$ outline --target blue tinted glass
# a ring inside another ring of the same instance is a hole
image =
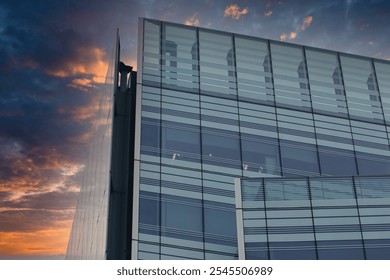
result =
[[[343,240],[341,241],[333,240],[331,241],[317,241],[318,251],[318,256],[320,260],[364,260],[364,255],[363,246],[361,240]]]
[[[266,41],[255,39],[235,36],[236,59],[237,69],[237,79],[239,99],[251,102],[272,103],[274,102],[274,98],[270,58],[268,50],[268,45]]]
[[[227,98],[236,98],[237,93],[236,90],[236,82],[234,54],[232,35],[230,34],[201,30],[199,32],[199,47],[200,69],[200,85],[201,93],[209,95],[219,96]]]
[[[317,259],[315,245],[314,241],[297,241],[293,242],[271,242],[269,246],[270,246],[270,260],[309,260]]]
[[[251,242],[245,244],[245,259],[248,260],[267,260],[268,258],[268,247],[267,243],[261,242]]]
[[[235,223],[236,216],[235,212],[230,210],[231,211],[217,209],[205,208],[205,226],[207,233],[211,234],[224,235],[235,237],[236,235],[236,221]]]
[[[144,122],[142,123],[141,130],[141,145],[146,146],[158,148],[159,146],[160,133],[159,120],[151,119],[144,118]]]
[[[322,175],[346,176],[351,175],[356,175],[357,173],[356,168],[356,164],[354,154],[352,151],[336,149],[328,147],[319,147],[319,154],[321,170]]]
[[[142,190],[140,193],[139,221],[140,233],[148,234],[153,235],[159,235],[160,219],[160,208],[159,193],[144,192]]]
[[[305,176],[314,176],[319,174],[318,157],[315,145],[304,145],[303,143],[299,143],[281,140],[281,152],[283,172],[283,176],[298,176],[296,175]]]
[[[144,29],[143,60],[142,67],[143,65],[142,73],[143,77],[142,78],[143,83],[146,84],[159,86],[161,81],[161,67],[160,60],[161,56],[160,49],[160,22],[151,20],[144,20]]]
[[[263,174],[272,174],[279,175],[280,171],[279,150],[275,139],[260,137],[253,136],[253,141],[242,139],[241,144],[242,149],[242,153],[243,169],[250,171],[258,172],[259,176]]]
[[[162,234],[173,238],[186,239],[200,241],[202,241],[202,234],[203,230],[202,221],[202,214],[201,201],[199,200],[182,197],[167,195],[162,194],[161,209],[161,218]]]
[[[383,120],[383,114],[377,85],[372,65],[371,60],[367,58],[357,58],[349,55],[341,54],[340,57],[348,106],[349,113],[352,118],[360,119]]]
[[[359,174],[362,175],[381,175],[390,174],[390,162],[388,157],[384,157],[379,155],[371,155],[363,153],[357,152],[357,158]]]
[[[364,242],[366,254],[366,258],[369,260],[389,260],[390,258],[390,240],[388,239],[373,239],[369,240],[365,240]]]
[[[390,72],[390,65],[389,61],[375,61],[374,64],[375,65],[376,75],[378,83],[384,114],[386,122],[390,124],[390,78],[389,80]]]
[[[188,26],[179,26],[167,23],[163,23],[162,27],[163,31],[162,46],[162,83],[163,87],[168,88],[183,89],[187,91],[196,91],[199,87],[198,60],[198,46],[196,40],[196,29]]]
[[[272,62],[275,93],[275,97],[277,104],[285,104],[289,106],[297,107],[303,110],[306,108],[311,108],[310,98],[305,60],[303,54],[302,47],[282,44],[278,43],[270,43]]]
[[[313,50],[306,47],[306,55],[312,101],[314,111],[319,112],[323,112],[327,114],[337,114],[345,116],[347,115],[347,108],[343,82],[342,80],[341,71],[338,60],[338,54],[334,52],[330,52],[321,50]]]
[[[163,127],[162,138],[162,146],[164,157],[172,158],[176,160],[199,161],[200,159],[200,137],[199,128],[197,127],[188,128],[182,127],[182,129],[178,129],[171,127]],[[181,128],[177,124],[176,127]]]
[[[203,163],[208,164],[223,166],[229,166],[237,168],[241,168],[240,153],[240,144],[239,140],[238,133],[235,132],[225,131],[214,129],[216,130],[207,129],[207,131],[203,131],[202,136],[202,143]]]
[[[221,245],[220,250],[222,251],[227,250],[222,247],[224,246],[237,247],[236,228],[236,215],[234,207],[235,206],[222,203],[207,201],[205,201],[205,206],[204,210],[205,218],[204,223],[205,221],[205,243],[212,243]],[[214,248],[218,248],[218,245],[214,245]]]

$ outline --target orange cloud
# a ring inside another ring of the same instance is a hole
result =
[[[83,79],[74,79],[71,84],[67,85],[74,88],[77,88],[81,90],[86,91],[90,88],[94,88],[96,89],[98,87],[93,84],[93,80],[91,79],[85,78],[81,78]]]
[[[197,17],[197,13],[195,13],[190,17],[186,18],[184,22],[185,25],[194,26],[200,26],[200,22],[198,18]]]
[[[49,256],[63,255],[65,254],[69,237],[72,220],[65,221],[59,222],[54,226],[56,227],[27,232],[0,232],[0,255],[15,256],[23,256],[27,259],[33,256],[38,256],[42,255]]]
[[[249,9],[247,8],[242,9],[240,10],[239,6],[235,4],[231,4],[227,6],[226,7],[224,13],[224,17],[232,16],[230,17],[234,18],[232,19],[239,20],[242,15],[245,15],[249,13]]]
[[[1,226],[0,235],[0,255],[28,259],[43,256],[65,255],[65,253],[76,203],[76,198],[79,188],[72,180],[83,168],[83,164],[67,160],[60,150],[41,147],[24,150],[20,159],[9,159],[8,164],[13,173],[8,172],[8,176],[3,176],[0,180],[0,222]]]
[[[82,170],[84,164],[64,158],[63,152],[56,149],[43,147],[33,147],[28,150],[23,152],[23,157],[16,159],[9,159],[7,165],[8,169],[7,174],[0,178],[0,193],[9,193],[9,197],[2,202],[11,202],[22,201],[26,196],[37,195],[57,191],[63,189],[67,184],[67,178],[75,175]]]
[[[311,25],[313,20],[313,16],[310,16],[306,17],[303,21],[302,26],[301,24],[301,29],[302,31],[306,29],[307,27]]]
[[[296,38],[297,34],[296,32],[291,32],[289,36],[289,40],[290,38],[291,40]]]
[[[282,41],[286,41],[287,39],[291,40],[296,38],[297,34],[296,32],[290,32],[290,34],[282,33],[280,36],[280,40]]]
[[[48,69],[47,72],[50,75],[57,77],[67,77],[76,75],[81,74],[86,74],[91,76],[90,81],[92,83],[104,83],[107,71],[108,65],[108,59],[106,58],[106,54],[104,50],[96,47],[82,47],[77,50],[77,55],[75,59],[67,62],[55,69]]]
[[[285,33],[282,33],[280,36],[280,40],[283,41],[285,41],[288,37],[289,36]]]
[[[269,11],[264,13],[264,15],[268,17],[272,15],[273,14],[272,10]]]

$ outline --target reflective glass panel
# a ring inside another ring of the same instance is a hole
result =
[[[162,27],[163,31],[162,35],[162,58],[161,62],[162,66],[162,86],[166,88],[182,89],[188,91],[198,92],[199,86],[198,57],[198,50],[196,30],[195,28],[187,26],[180,26],[167,23],[163,23]]]
[[[340,57],[348,106],[349,113],[351,117],[364,120],[365,119],[381,121],[383,120],[383,116],[380,99],[375,77],[370,59],[366,58],[358,58],[347,55],[341,54]]]
[[[251,102],[269,103],[270,104],[274,103],[274,98],[271,68],[267,42],[259,39],[248,38],[239,36],[235,36],[236,61],[237,65],[237,75],[238,93],[239,99]]]
[[[302,48],[298,46],[287,45],[276,43],[270,43],[271,51],[273,75],[274,81],[275,95],[277,104],[281,104],[299,108],[302,110],[307,110],[311,108],[310,97],[308,86],[308,82],[306,66],[303,53]]]
[[[390,63],[387,61],[374,61],[375,68],[378,85],[379,87],[380,95],[383,107],[384,115],[386,122],[386,123],[390,124],[390,70]]]
[[[347,116],[347,107],[341,70],[338,59],[338,54],[331,52],[306,48],[306,56],[307,64],[313,108],[314,112],[322,112],[328,114],[334,114],[343,116]]]
[[[202,95],[203,94],[223,97],[226,98],[236,98],[237,94],[236,89],[236,82],[235,65],[232,35],[218,32],[199,30],[199,44],[200,66],[200,87]]]

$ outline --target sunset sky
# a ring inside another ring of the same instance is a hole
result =
[[[324,1],[274,0],[255,1],[233,0],[174,1],[156,0],[122,0],[118,1],[96,0],[87,1],[79,0],[1,0],[0,5],[0,259],[63,259],[65,254],[78,193],[77,176],[81,171],[87,155],[89,141],[93,132],[94,118],[107,69],[109,57],[114,45],[116,29],[120,29],[122,61],[136,67],[137,28],[138,17],[146,17],[296,43],[390,60],[390,0],[332,0]]]

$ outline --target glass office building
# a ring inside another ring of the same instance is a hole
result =
[[[124,223],[130,223],[126,237],[130,242],[125,249],[133,259],[390,259],[390,65],[388,61],[224,32],[140,18],[139,26],[137,83],[133,87],[135,98],[134,117],[131,134],[134,142],[131,158],[132,177],[128,184],[131,200]]]

